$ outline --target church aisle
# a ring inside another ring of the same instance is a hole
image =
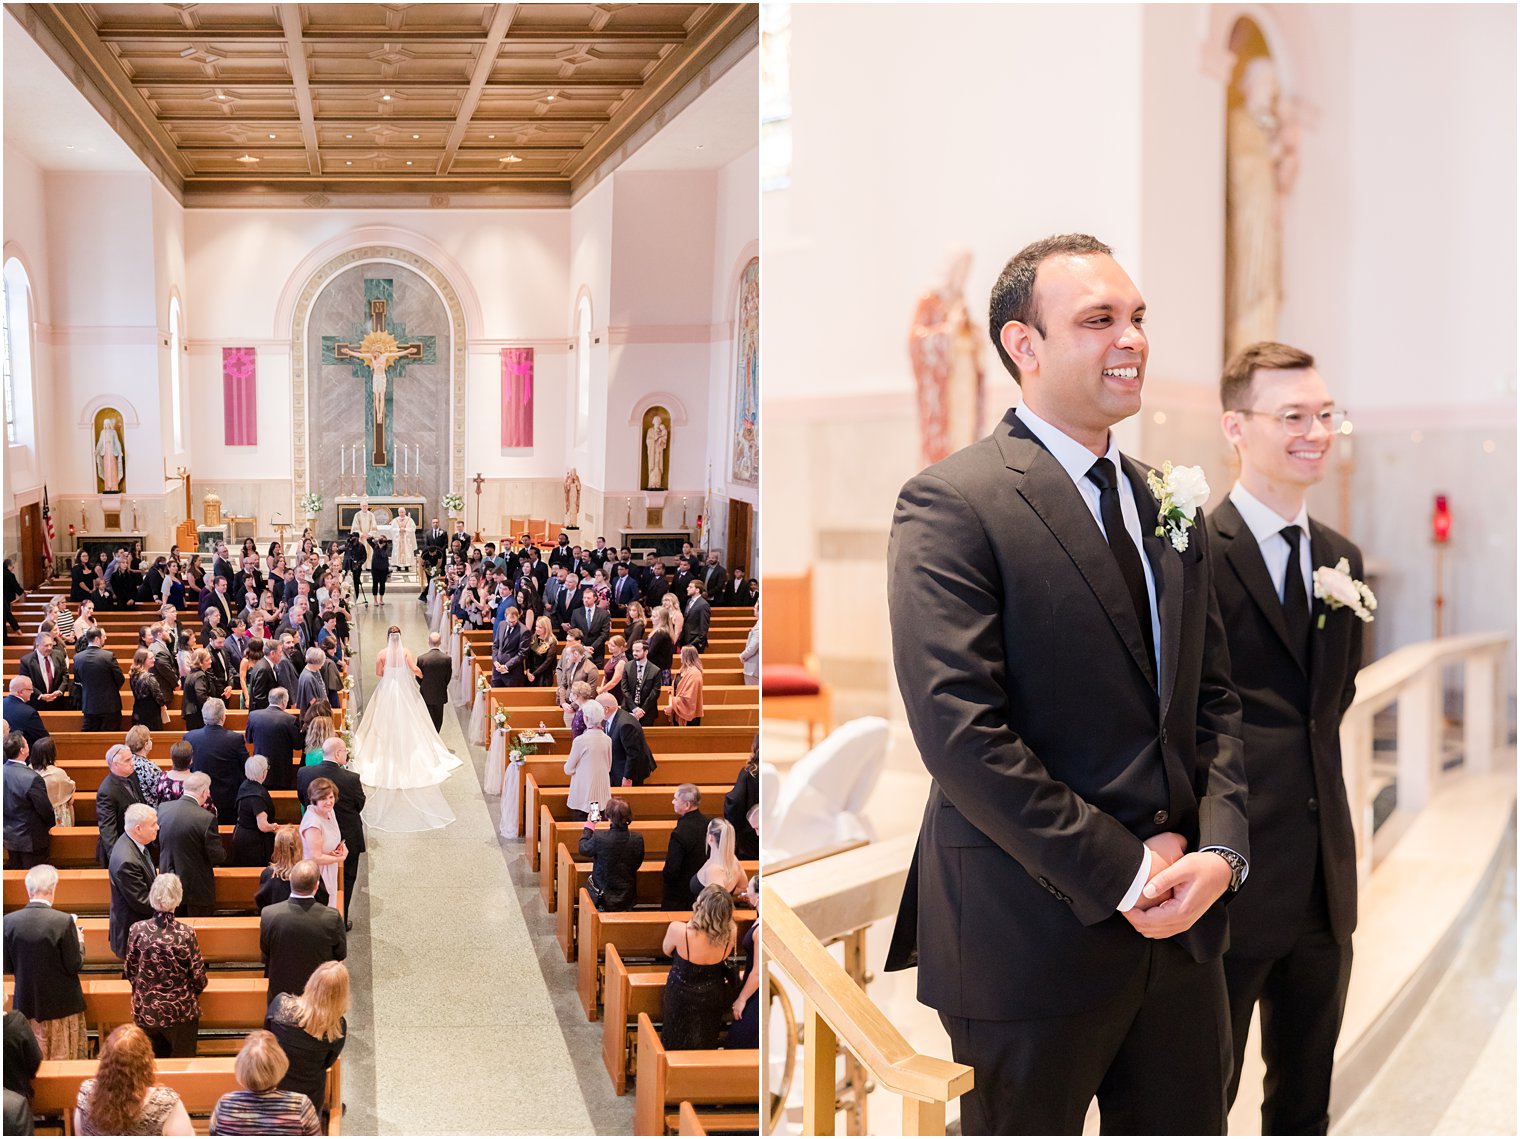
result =
[[[416,834],[369,832],[350,949],[357,991],[345,1065],[346,1132],[358,1134],[582,1134],[594,1130],[550,993],[478,780],[479,754],[447,780],[442,788],[457,821],[444,829]],[[414,656],[426,651],[426,625],[413,588],[399,582],[383,608],[359,608],[355,623],[361,697],[374,688],[373,659],[390,624],[397,624]],[[470,758],[457,715],[446,715],[442,739],[457,754]]]

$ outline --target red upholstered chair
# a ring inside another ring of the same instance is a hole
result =
[[[825,736],[832,730],[832,705],[830,687],[820,678],[817,659],[812,653],[812,569],[800,576],[765,575],[761,589],[764,603],[761,681],[762,717],[805,722],[808,726],[808,746],[813,747],[816,730],[820,725]]]

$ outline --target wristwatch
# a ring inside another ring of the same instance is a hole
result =
[[[1215,846],[1203,848],[1204,851],[1214,853],[1223,859],[1231,868],[1231,878],[1228,889],[1232,893],[1237,892],[1244,880],[1247,868],[1246,860],[1234,851],[1224,847]]]

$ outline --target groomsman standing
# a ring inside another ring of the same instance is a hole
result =
[[[1344,421],[1308,353],[1281,343],[1261,342],[1246,347],[1226,366],[1221,385],[1224,433],[1240,457],[1240,479],[1208,521],[1211,547],[1219,557],[1213,585],[1228,636],[1233,679],[1243,703],[1245,762],[1250,790],[1249,834],[1255,872],[1230,909],[1231,947],[1225,959],[1236,1061],[1228,1095],[1233,1104],[1255,1004],[1262,1007],[1262,1047],[1266,1068],[1261,1132],[1266,1135],[1327,1133],[1333,1056],[1347,996],[1356,913],[1357,876],[1353,830],[1342,774],[1338,727],[1354,693],[1363,644],[1363,622],[1350,608],[1329,609],[1314,599],[1313,571],[1347,560],[1352,578],[1362,578],[1362,554],[1354,544],[1306,514],[1305,495],[1327,472],[1332,445]]]

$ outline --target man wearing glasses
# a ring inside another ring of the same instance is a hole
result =
[[[1339,726],[1352,699],[1362,651],[1363,623],[1349,608],[1329,609],[1314,597],[1313,572],[1347,558],[1352,578],[1362,579],[1362,553],[1350,541],[1307,515],[1305,495],[1327,472],[1332,447],[1345,422],[1307,352],[1278,343],[1250,344],[1226,365],[1221,384],[1223,433],[1239,454],[1240,479],[1207,521],[1216,565],[1213,586],[1228,639],[1233,679],[1243,705],[1251,867],[1251,880],[1229,907],[1231,946],[1225,957],[1235,1059],[1228,1100],[1234,1103],[1254,1005],[1262,1004],[1262,1053],[1266,1064],[1262,1135],[1327,1133],[1332,1064],[1349,982],[1357,888],[1354,837],[1341,770]]]

